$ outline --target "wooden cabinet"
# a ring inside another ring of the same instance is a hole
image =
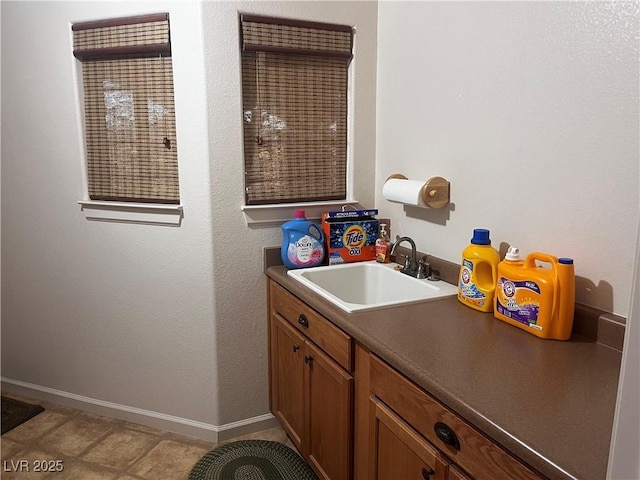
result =
[[[370,386],[371,394],[375,400],[381,402],[420,438],[437,448],[444,458],[458,468],[451,468],[450,479],[469,478],[495,480],[538,480],[543,478],[436,400],[430,395],[373,354],[370,359]],[[380,445],[376,455],[380,456]],[[370,422],[369,429],[373,429]]]
[[[319,349],[308,342],[308,354],[310,361],[307,370],[307,417],[308,423],[306,452],[310,463],[320,477],[328,479],[346,479],[351,477],[352,465],[352,405],[353,379],[351,375],[340,368]]]
[[[454,465],[449,466],[449,471],[448,480],[473,480],[468,476]]]
[[[271,409],[296,446],[320,478],[337,480],[352,478],[353,437],[353,414],[352,339],[277,284],[270,282],[269,287],[270,321],[270,397]]]
[[[335,480],[413,480],[539,480],[544,478],[486,436],[369,350],[355,342],[350,336],[274,281],[268,280],[270,400],[271,409],[295,445],[320,478]]]
[[[369,469],[372,473],[371,480],[447,480],[448,468],[447,463],[434,447],[426,441],[384,404],[372,396],[370,400],[371,426]]]
[[[304,369],[305,338],[279,317],[275,316],[272,320],[271,328],[272,342],[273,366],[271,380],[271,401],[273,413],[278,418],[294,444],[299,451],[303,450],[303,435],[305,431],[304,405],[305,395]]]

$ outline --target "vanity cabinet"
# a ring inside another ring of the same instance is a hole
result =
[[[295,445],[320,478],[336,480],[406,480],[540,480],[544,478],[437,400],[429,393],[361,344],[272,279],[268,281],[270,407]]]
[[[411,449],[421,460],[432,466],[433,473],[429,476],[424,471],[422,477],[414,473],[405,478],[447,479],[456,480],[471,478],[493,480],[539,480],[543,478],[436,400],[432,396],[391,367],[372,353],[369,363],[370,400],[369,405],[370,413],[369,434],[375,439],[379,423],[380,410],[398,426],[395,431],[404,431],[404,445],[415,445]],[[399,447],[391,442],[383,443],[379,440],[370,442],[374,458],[369,458],[369,473],[380,464],[380,457],[387,455],[392,451],[398,451]],[[416,459],[414,468],[420,468],[420,463]],[[426,453],[416,454],[421,448]],[[393,476],[377,478],[395,478]]]
[[[330,322],[273,281],[269,281],[270,389],[270,404],[272,412],[280,422],[292,441],[321,479],[347,479],[352,477],[353,437],[353,380],[352,339]]]

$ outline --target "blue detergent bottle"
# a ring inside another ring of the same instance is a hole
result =
[[[320,226],[306,218],[304,209],[295,210],[293,219],[284,223],[282,226],[283,240],[281,250],[281,258],[283,263],[286,267],[294,269],[296,268],[313,267],[319,265],[323,262],[325,253],[324,242],[324,236]]]

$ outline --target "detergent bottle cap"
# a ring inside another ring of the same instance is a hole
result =
[[[564,257],[566,258],[559,258],[558,261],[561,264],[572,265],[574,262],[572,258],[568,258]]]
[[[505,256],[505,260],[512,261],[519,261],[520,259],[520,254],[519,249],[518,247],[510,246],[507,251],[506,255]]]
[[[299,219],[304,219],[306,218],[304,209],[296,209],[294,212],[294,218]]]
[[[485,229],[474,229],[473,233],[473,237],[471,241],[472,244],[481,245],[491,245],[490,234],[489,230]]]

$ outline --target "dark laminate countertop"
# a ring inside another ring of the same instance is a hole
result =
[[[287,289],[438,399],[452,410],[526,462],[550,478],[571,478],[600,480],[605,478],[614,413],[621,356],[620,352],[591,341],[575,338],[565,342],[540,339],[494,318],[492,314],[475,311],[450,298],[429,302],[348,314],[289,277],[284,266],[271,266],[266,269],[267,275]]]

